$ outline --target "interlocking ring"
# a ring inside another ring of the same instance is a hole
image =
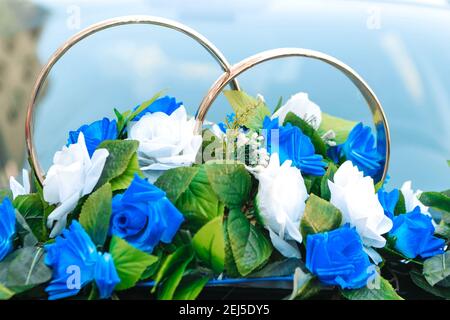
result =
[[[380,181],[384,181],[386,177],[387,173],[390,156],[390,135],[388,123],[383,109],[381,104],[373,91],[363,79],[350,67],[336,58],[320,52],[301,48],[279,48],[262,52],[247,58],[232,66],[230,71],[222,74],[210,88],[204,97],[198,109],[197,114],[196,133],[200,132],[207,113],[212,104],[224,88],[238,76],[244,72],[261,63],[271,60],[290,57],[306,57],[324,62],[332,66],[340,71],[350,79],[360,91],[367,103],[371,111],[376,130],[377,140],[377,147],[380,153],[384,155],[383,170],[383,174]]]
[[[76,34],[69,39],[55,51],[41,71],[34,85],[30,100],[28,105],[25,129],[26,143],[30,164],[35,172],[38,181],[42,186],[44,179],[44,174],[35,153],[35,149],[33,139],[33,121],[36,101],[46,79],[52,68],[65,53],[72,47],[83,39],[100,31],[117,26],[132,24],[147,24],[159,26],[175,30],[188,36],[194,40],[207,50],[214,58],[225,72],[229,72],[230,65],[221,52],[205,37],[193,29],[175,21],[163,18],[143,15],[138,15],[134,16],[126,16],[105,20],[90,26]],[[239,90],[239,83],[235,80],[231,80],[230,85],[234,90]]]

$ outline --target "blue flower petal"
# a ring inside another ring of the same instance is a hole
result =
[[[111,219],[110,233],[119,236],[140,250],[151,253],[156,245],[161,241],[165,243],[170,243],[184,220],[183,216],[175,206],[170,201],[166,196],[165,192],[136,175],[129,187],[124,194],[116,195],[113,199],[113,207]]]
[[[133,120],[136,121],[140,120],[145,114],[149,113],[162,112],[168,115],[170,115],[177,109],[182,105],[182,102],[177,102],[175,98],[167,96],[162,97],[156,100],[145,109],[138,114]],[[139,105],[134,108],[134,112],[139,106]]]
[[[13,236],[15,233],[15,222],[16,224],[15,215],[15,210],[10,199],[6,197],[0,204],[0,262],[12,251],[13,247]]]
[[[70,131],[68,140],[67,145],[75,144],[78,140],[79,133],[82,132],[85,138],[85,141],[88,152],[91,157],[97,148],[103,141],[108,140],[115,140],[118,136],[116,119],[111,121],[107,118],[103,118],[88,125],[84,125],[75,131]]]
[[[385,215],[391,219],[392,221],[394,218],[394,214],[395,208],[399,199],[400,194],[398,189],[395,189],[390,192],[387,192],[382,189],[380,189],[377,194],[378,194],[378,198],[384,210]]]
[[[118,275],[112,258],[110,254],[108,253],[101,254],[99,253],[94,276],[99,292],[100,299],[106,299],[110,297],[116,285],[120,283],[120,279]]]

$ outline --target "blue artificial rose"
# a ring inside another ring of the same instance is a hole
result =
[[[86,285],[92,281],[95,280],[101,299],[110,297],[115,287],[120,281],[120,280],[111,257],[108,253],[100,254],[97,250],[95,245],[82,227],[77,221],[73,221],[69,229],[65,229],[61,235],[57,237],[54,243],[46,245],[45,249],[47,253],[45,257],[45,263],[52,268],[53,272],[52,280],[45,290],[49,295],[49,300],[53,300],[60,299],[76,295]]]
[[[300,169],[303,173],[318,176],[324,175],[326,165],[321,155],[315,153],[315,149],[309,137],[303,134],[300,128],[293,126],[289,123],[284,126],[279,126],[278,118],[271,120],[266,116],[263,123],[263,128],[265,130],[266,148],[270,155],[274,152],[279,153],[280,163],[282,163],[286,160],[292,160],[292,165]]]
[[[122,194],[118,194],[113,198],[110,231],[111,234],[121,237],[140,250],[151,253],[156,245],[161,241],[165,243],[170,243],[184,220],[183,216],[173,204],[169,200],[166,196],[165,192],[136,175],[128,189]]]
[[[361,171],[363,171],[366,176],[377,177],[382,170],[383,156],[379,153],[375,144],[375,139],[371,132],[371,128],[360,123],[358,123],[351,131],[345,143],[340,146],[340,156],[345,156],[346,159],[351,161]]]
[[[432,218],[422,213],[421,213],[419,205],[413,211],[395,216],[393,220],[393,227],[388,236],[395,238],[395,249],[408,258],[412,259],[418,256],[423,258],[427,258],[444,252],[445,242],[444,240],[434,236],[435,229],[432,223]]]
[[[137,121],[141,119],[141,117],[148,113],[162,112],[168,115],[170,115],[184,103],[180,102],[177,102],[175,98],[167,96],[166,96],[156,100],[152,103],[146,108],[133,118],[133,121]],[[139,106],[135,107],[134,112],[140,106],[138,105]]]
[[[393,221],[394,217],[395,208],[399,199],[400,194],[398,189],[395,189],[390,192],[387,192],[382,189],[380,189],[377,194],[378,194],[378,199],[384,210],[385,215],[391,219]]]
[[[16,221],[15,216],[15,210],[10,199],[6,197],[0,204],[0,262],[10,253],[13,248],[13,236],[15,233],[15,225]]]
[[[330,285],[338,285],[344,289],[356,289],[365,286],[369,277],[374,274],[375,270],[374,266],[370,263],[369,258],[363,249],[361,239],[356,230],[348,225],[343,226],[330,232],[308,235],[306,245],[306,267],[324,283]]]
[[[89,154],[92,158],[93,153],[102,142],[106,140],[114,140],[118,138],[117,124],[115,120],[110,121],[108,118],[104,118],[88,125],[84,125],[75,131],[70,131],[68,140],[67,145],[76,144],[78,141],[79,132],[83,132],[85,139],[86,146]]]

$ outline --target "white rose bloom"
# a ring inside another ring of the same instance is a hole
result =
[[[53,164],[50,168],[43,183],[43,187],[44,199],[50,204],[59,204],[57,208],[48,216],[47,224],[50,229],[53,226],[50,237],[54,237],[61,233],[66,226],[67,216],[76,206],[80,198],[92,192],[98,181],[102,173],[107,158],[110,153],[105,149],[99,149],[95,151],[91,159],[87,150],[83,133],[80,133],[76,144],[72,144],[67,147],[65,145],[61,151],[56,152],[53,159]]]
[[[415,207],[419,206],[422,213],[430,216],[429,209],[429,208],[422,203],[419,199],[420,196],[422,192],[421,190],[414,191],[412,188],[412,182],[410,181],[405,181],[400,189],[405,199],[405,204],[406,212],[408,212],[413,211]]]
[[[23,185],[18,182],[14,177],[10,177],[10,188],[13,194],[13,199],[20,195],[25,195],[30,194],[31,190],[29,173],[28,170],[24,169],[22,171],[22,181]]]
[[[339,167],[334,176],[334,182],[328,181],[331,194],[331,198],[330,202],[340,210],[343,216],[342,224],[348,223],[356,229],[360,236],[364,245],[367,247],[381,248],[385,246],[386,240],[382,235],[390,231],[393,225],[392,221],[386,216],[375,192],[373,180],[369,175],[365,177],[351,161],[346,161]]]
[[[313,102],[309,100],[307,93],[300,92],[294,95],[282,106],[272,115],[272,119],[279,117],[279,124],[282,125],[288,113],[292,112],[299,117],[304,120],[311,125],[314,129],[318,129],[321,123],[322,119],[322,115],[321,110],[319,106]]]
[[[138,155],[141,169],[152,183],[166,170],[177,167],[184,166],[188,166],[194,163],[199,149],[202,143],[202,139],[201,135],[194,135],[195,119],[188,119],[184,106],[181,106],[170,115],[160,112],[153,113],[144,115],[139,121],[135,122],[130,125],[129,136],[130,139],[139,141]]]
[[[293,241],[302,242],[302,236],[299,230],[301,219],[303,215],[308,194],[303,178],[299,169],[292,166],[290,160],[285,161],[280,167],[279,155],[275,153],[270,156],[270,161],[267,167],[254,174],[259,181],[259,187],[257,197],[257,203],[260,215],[263,221],[265,228],[269,230],[271,240],[275,248],[282,254],[287,257],[300,257],[299,250]]]

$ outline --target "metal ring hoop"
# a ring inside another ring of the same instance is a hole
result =
[[[182,33],[193,39],[209,52],[225,72],[229,72],[230,65],[224,56],[209,40],[199,33],[191,28],[175,21],[158,17],[142,15],[136,15],[132,16],[125,16],[108,19],[92,25],[72,36],[55,51],[41,71],[34,85],[28,106],[25,127],[25,133],[27,149],[30,163],[35,172],[38,181],[42,186],[44,179],[44,174],[37,158],[33,141],[33,128],[34,114],[36,102],[40,92],[52,68],[68,50],[83,39],[103,30],[118,26],[132,24],[146,24],[159,26],[171,29]],[[239,85],[237,80],[231,80],[230,85],[234,90],[239,90]]]
[[[383,173],[380,181],[384,181],[386,177],[387,173],[390,156],[390,133],[387,119],[381,104],[373,91],[363,79],[350,67],[336,58],[317,51],[299,48],[279,48],[271,50],[264,51],[247,58],[232,66],[230,72],[223,73],[215,82],[204,97],[198,109],[197,113],[196,132],[201,132],[202,126],[208,111],[215,100],[224,88],[239,75],[257,65],[270,60],[291,57],[306,57],[324,62],[332,66],[340,71],[349,78],[362,94],[368,105],[371,111],[377,134],[377,147],[380,153],[385,155]]]

